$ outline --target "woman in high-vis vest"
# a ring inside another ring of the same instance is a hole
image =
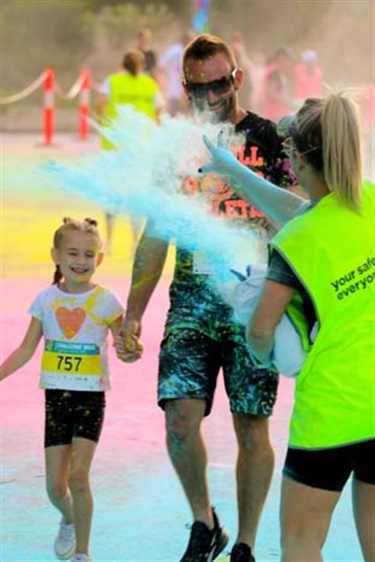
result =
[[[368,562],[375,560],[375,449],[374,430],[375,360],[374,354],[375,268],[375,190],[373,184],[362,182],[359,126],[355,107],[344,94],[332,94],[325,99],[311,98],[287,122],[285,145],[297,179],[309,196],[308,202],[295,195],[273,186],[244,167],[227,151],[221,138],[217,149],[205,138],[213,159],[202,171],[215,170],[234,179],[241,195],[267,213],[281,228],[271,242],[268,272],[257,304],[247,327],[247,339],[258,365],[272,367],[275,330],[284,312],[294,320],[306,352],[306,359],[296,379],[294,406],[290,424],[289,443],[283,471],[280,509],[282,561],[320,561],[332,514],[347,481],[351,476],[354,519],[364,559]]]

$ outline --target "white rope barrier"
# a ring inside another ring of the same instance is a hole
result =
[[[81,92],[84,81],[84,78],[81,73],[80,75],[76,81],[67,93],[64,93],[62,89],[58,83],[56,86],[56,92],[61,98],[70,100],[75,98]]]
[[[77,79],[67,93],[64,93],[60,85],[56,82],[54,68],[47,68],[32,84],[20,92],[9,96],[0,97],[0,104],[8,104],[16,102],[28,96],[38,88],[43,85],[44,96],[43,125],[44,136],[46,145],[50,145],[52,142],[54,131],[55,110],[54,105],[54,97],[56,93],[62,98],[70,101],[79,95],[78,120],[78,129],[80,137],[84,140],[87,136],[89,131],[90,95],[91,79],[89,68],[82,68]]]
[[[20,92],[9,96],[0,97],[0,105],[6,104],[13,103],[22,99],[28,96],[42,85],[45,79],[46,75],[46,71],[44,71],[32,84]]]

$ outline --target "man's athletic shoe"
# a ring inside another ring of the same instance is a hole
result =
[[[68,524],[63,517],[59,525],[59,529],[58,533],[54,542],[54,550],[56,555],[58,559],[63,560],[69,560],[74,553],[76,545],[75,532],[74,524]]]
[[[214,527],[211,531],[203,522],[198,521],[194,522],[191,529],[190,539],[186,550],[180,562],[212,562],[222,551],[228,543],[229,538],[224,528],[220,526],[217,516],[213,508]]]
[[[84,554],[76,554],[71,558],[70,562],[93,562],[93,560],[90,555]]]
[[[244,543],[238,543],[233,546],[230,557],[230,562],[255,562],[255,558],[252,554],[250,546]]]

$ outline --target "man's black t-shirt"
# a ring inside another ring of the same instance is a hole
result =
[[[282,149],[281,140],[277,134],[275,123],[249,112],[244,119],[233,128],[234,138],[241,138],[242,143],[237,146],[232,146],[232,150],[236,155],[238,160],[269,181],[281,187],[287,187],[293,185],[294,179],[288,160]],[[196,178],[186,178],[181,188],[182,192],[188,196],[198,196],[203,197],[214,215],[221,217],[232,224],[239,224],[261,232],[264,240],[269,224],[267,218],[256,209],[239,197],[235,191],[221,178],[214,174],[206,174],[200,181]],[[195,307],[198,318],[200,314],[205,314],[208,310],[222,314],[221,318],[232,316],[232,311],[224,302],[220,295],[214,289],[209,279],[209,275],[197,273],[200,269],[195,266],[196,256],[189,251],[179,248],[177,238],[176,243],[177,247],[176,262],[173,281],[170,288],[170,301],[172,307]]]

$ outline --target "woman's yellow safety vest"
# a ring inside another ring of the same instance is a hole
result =
[[[116,118],[117,114],[117,106],[131,105],[138,111],[145,114],[155,121],[157,117],[157,114],[155,102],[155,98],[159,90],[158,85],[154,79],[144,74],[140,74],[134,76],[126,72],[111,75],[109,78],[110,90],[109,100],[105,108],[105,125],[110,126],[112,120]],[[116,148],[108,139],[102,136],[102,148],[109,150]]]
[[[308,351],[306,361],[296,380],[294,407],[290,424],[290,446],[295,448],[316,449],[339,446],[374,438],[375,357],[374,353],[375,345],[375,185],[367,183],[363,186],[361,211],[357,214],[339,203],[333,194],[326,195],[314,208],[290,221],[271,241],[270,247],[277,249],[294,271],[311,297],[318,320],[318,335]],[[296,324],[306,345],[306,328],[301,321],[301,315],[292,299],[287,311],[291,318],[298,316]]]

